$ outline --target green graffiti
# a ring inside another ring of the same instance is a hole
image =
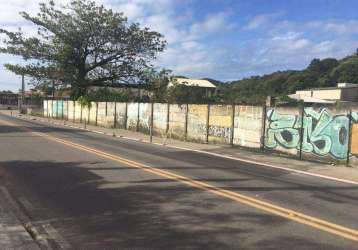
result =
[[[356,123],[358,122],[358,112],[353,112],[351,113],[352,119],[352,121]]]
[[[63,113],[64,101],[58,100],[57,101],[53,101],[52,104],[52,113],[54,117],[61,117]]]
[[[330,152],[334,157],[339,158],[345,158],[347,155],[348,146],[349,126],[349,118],[345,116],[337,116],[332,122],[330,127],[325,130],[326,134],[329,134],[333,143],[332,144]]]
[[[301,125],[302,123],[302,151],[308,153],[313,153],[320,156],[331,155],[333,158],[342,159],[346,157],[348,148],[349,126],[349,118],[345,115],[338,115],[334,116],[329,113],[327,109],[323,109],[318,112],[311,108],[305,108],[304,110],[303,123],[298,115],[279,114],[274,110],[270,110],[267,114],[268,123],[268,128],[266,132],[265,145],[266,147],[274,149],[279,145],[285,148],[290,149],[295,148],[299,150],[301,146],[300,133]]]
[[[307,108],[303,111],[305,112],[303,127],[303,141],[302,150],[306,152],[314,152],[320,155],[325,155],[330,152],[331,145],[331,141],[328,135],[323,134],[323,130],[328,126],[332,120],[332,118],[326,110],[323,110],[319,113],[315,111],[311,108]],[[316,126],[313,125],[315,121],[317,121]]]
[[[270,122],[268,131],[265,144],[268,148],[273,148],[277,147],[277,143],[281,145],[286,148],[295,148],[299,140],[299,132],[295,125],[296,123],[296,115],[282,115],[273,110],[268,111],[268,116],[271,122]]]

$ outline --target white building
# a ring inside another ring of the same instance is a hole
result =
[[[296,93],[288,96],[297,100],[302,100],[309,103],[333,103],[337,101],[352,102],[358,102],[358,84],[346,83],[337,83],[337,87],[317,88],[305,90],[296,91]]]

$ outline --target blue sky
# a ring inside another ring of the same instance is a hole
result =
[[[174,74],[180,74],[195,78],[208,77],[226,81],[288,69],[302,69],[314,58],[323,58],[330,57],[341,58],[354,52],[358,46],[358,1],[354,0],[217,0],[134,0],[127,1],[119,0],[96,0],[109,8],[123,12],[128,16],[130,21],[134,21],[162,33],[168,41],[168,46],[165,52],[161,54],[155,63],[156,67],[165,67],[173,70]],[[33,13],[37,12],[39,0],[13,0],[0,3],[0,27],[13,30],[20,25],[27,34],[34,34],[35,29],[19,17],[18,12],[23,10]],[[20,85],[20,78],[6,71],[0,65],[0,90],[8,89],[17,90]],[[0,55],[0,64],[19,61],[19,59],[6,55]],[[69,0],[61,0],[56,2],[65,3]]]

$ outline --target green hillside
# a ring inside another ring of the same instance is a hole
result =
[[[337,82],[341,82],[358,83],[358,48],[357,53],[339,60],[333,58],[321,59],[313,59],[306,69],[300,71],[294,70],[280,71],[261,76],[255,76],[219,85],[221,95],[223,102],[230,102],[254,104],[263,103],[267,95],[276,96],[280,96],[294,93],[295,91],[309,88],[328,87],[336,86]]]

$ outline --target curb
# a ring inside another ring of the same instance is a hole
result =
[[[31,223],[29,218],[26,214],[22,212],[20,207],[15,200],[11,195],[5,186],[0,186],[0,191],[4,196],[8,203],[11,208],[13,214],[15,218],[17,218],[28,234],[28,238],[29,236],[34,242],[38,248],[36,249],[52,249],[48,243],[46,239],[45,239],[40,235],[35,227]]]

